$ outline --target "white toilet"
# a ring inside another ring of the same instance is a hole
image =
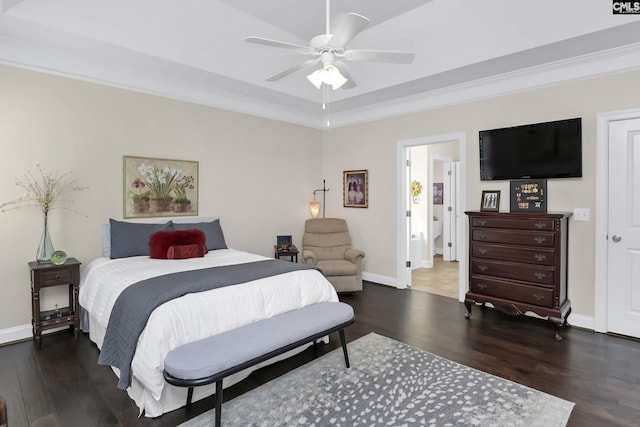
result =
[[[432,239],[433,243],[434,253],[436,253],[436,242],[437,238],[441,236],[443,231],[443,222],[439,220],[433,220],[432,223]]]

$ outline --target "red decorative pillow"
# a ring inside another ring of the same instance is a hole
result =
[[[207,253],[206,248],[206,238],[203,231],[196,229],[188,229],[190,230],[158,231],[151,235],[149,243],[150,247],[150,257],[158,259],[167,259],[167,252],[170,246],[175,246],[189,245],[192,244],[201,245],[205,247],[205,253]]]
[[[178,245],[169,247],[167,251],[167,259],[183,259],[199,257],[203,257],[207,250],[205,246],[200,244],[190,244],[188,245]]]

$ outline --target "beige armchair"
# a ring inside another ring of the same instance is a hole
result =
[[[338,292],[350,292],[362,290],[361,262],[365,255],[363,251],[352,248],[352,244],[346,221],[342,219],[332,218],[306,220],[302,243],[303,243],[302,257],[305,263],[316,266],[321,269],[327,278]]]

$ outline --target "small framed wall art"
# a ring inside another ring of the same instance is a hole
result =
[[[500,203],[500,190],[483,190],[482,193],[481,204],[480,211],[487,212],[498,212]]]
[[[351,170],[343,172],[343,203],[344,207],[368,208],[368,170]]]
[[[546,198],[547,192],[546,185],[547,183],[545,179],[527,179],[523,180],[514,180],[510,181],[510,212],[526,212],[547,213],[547,208]]]

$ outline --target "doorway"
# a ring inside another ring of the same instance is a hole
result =
[[[465,241],[460,237],[464,235],[464,221],[459,220],[464,209],[464,181],[465,137],[463,133],[459,133],[412,140],[398,141],[398,154],[398,288],[405,288],[411,285],[415,276],[432,275],[445,275],[455,283],[453,293],[446,295],[463,301],[466,287]],[[422,192],[416,201],[411,193],[411,181],[420,181]],[[443,188],[443,200],[451,196],[455,200],[444,200],[441,205],[434,196],[438,188]],[[457,175],[458,179],[453,181],[443,178],[443,173],[447,174],[454,167],[453,176]],[[421,252],[420,258],[415,256],[416,239],[420,242]],[[433,231],[438,225],[438,221],[444,227],[435,237]],[[459,162],[452,161],[460,158]],[[447,210],[450,205],[453,209]]]
[[[640,338],[640,172],[640,109],[598,114],[597,158],[596,217],[596,276],[594,329],[598,332],[610,332]]]

